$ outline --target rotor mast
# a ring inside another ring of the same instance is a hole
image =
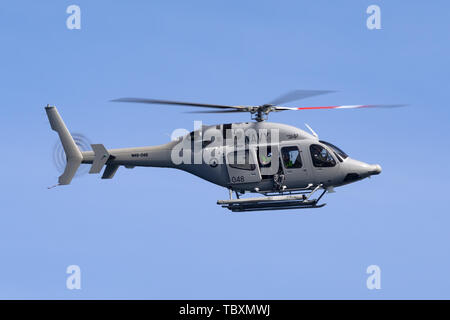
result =
[[[268,115],[270,112],[275,110],[272,104],[266,104],[256,107],[254,107],[253,110],[250,111],[252,115],[252,120],[254,120],[258,122],[262,122],[263,121],[268,120]]]

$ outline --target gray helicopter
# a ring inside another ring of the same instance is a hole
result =
[[[317,204],[326,192],[333,192],[333,188],[354,182],[381,173],[381,166],[368,164],[351,158],[337,146],[319,139],[318,135],[306,124],[311,134],[289,125],[265,121],[270,113],[291,110],[368,108],[381,107],[397,107],[402,105],[362,105],[307,107],[294,108],[279,105],[288,102],[331,92],[320,90],[296,90],[282,96],[268,104],[256,106],[236,106],[183,102],[153,99],[125,98],[112,100],[118,102],[173,105],[216,109],[205,111],[194,111],[198,113],[230,113],[249,112],[256,121],[203,126],[164,145],[116,149],[107,149],[101,144],[91,144],[92,151],[82,151],[78,147],[55,107],[47,105],[45,109],[52,129],[58,133],[67,159],[65,170],[59,178],[57,185],[69,185],[81,164],[91,164],[89,174],[100,173],[105,166],[101,179],[111,179],[121,165],[129,169],[138,166],[172,168],[183,170],[229,190],[229,199],[216,201],[219,205],[232,211],[254,211],[305,208],[319,208],[326,204]],[[261,195],[256,197],[245,197],[246,192]],[[320,190],[318,197],[313,197]]]

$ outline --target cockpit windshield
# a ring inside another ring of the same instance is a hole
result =
[[[348,156],[344,151],[332,144],[328,142],[324,141],[318,141],[326,145],[331,148],[334,152],[340,156],[341,158],[346,159]]]

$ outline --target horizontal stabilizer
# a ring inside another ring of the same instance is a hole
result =
[[[107,165],[104,172],[102,176],[102,179],[112,179],[116,172],[119,167],[119,165],[116,165],[110,164],[108,165]]]
[[[110,158],[111,156],[110,154],[102,144],[92,144],[91,146],[94,152],[94,160],[89,172],[90,174],[95,173],[99,173],[102,169],[103,167]]]

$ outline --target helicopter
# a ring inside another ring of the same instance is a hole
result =
[[[163,145],[115,149],[107,149],[101,144],[91,144],[92,151],[83,151],[78,147],[55,106],[46,105],[45,109],[52,129],[58,133],[67,160],[64,171],[59,177],[57,186],[70,184],[74,176],[81,164],[91,164],[89,174],[99,174],[105,166],[101,179],[112,179],[120,166],[130,169],[136,167],[155,167],[180,169],[229,190],[229,199],[218,200],[217,204],[234,212],[292,209],[321,208],[325,203],[318,204],[326,192],[334,192],[334,188],[358,181],[371,176],[380,174],[383,168],[378,164],[368,164],[351,158],[340,148],[329,142],[319,139],[318,135],[310,126],[306,125],[310,133],[290,125],[266,121],[271,112],[331,109],[387,108],[404,105],[350,105],[307,107],[287,107],[282,104],[293,101],[333,92],[325,90],[295,90],[281,96],[269,103],[255,106],[210,104],[154,99],[130,98],[118,98],[112,102],[153,104],[205,108],[200,111],[190,111],[196,113],[250,113],[253,121],[212,125],[204,125]],[[244,197],[246,193],[259,195],[255,197]]]

